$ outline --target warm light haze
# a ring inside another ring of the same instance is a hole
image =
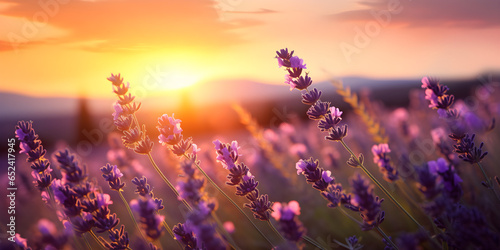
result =
[[[180,1],[146,0],[46,0],[1,0],[0,5],[0,91],[40,96],[76,97],[83,94],[98,97],[109,97],[109,89],[105,78],[112,73],[122,73],[129,82],[143,86],[154,95],[196,84],[202,84],[220,80],[246,80],[272,84],[281,84],[282,75],[274,69],[276,62],[271,56],[275,50],[286,47],[294,48],[308,63],[308,67],[317,69],[312,74],[316,82],[351,75],[379,78],[416,77],[431,75],[442,77],[470,77],[487,70],[498,70],[500,49],[500,2],[487,0],[471,1],[403,1],[260,1],[229,0],[207,1],[200,0]]]

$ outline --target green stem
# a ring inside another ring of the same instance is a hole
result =
[[[141,235],[144,241],[147,242],[149,242],[148,241],[144,235],[137,222],[134,216],[130,207],[127,202],[122,193],[122,191],[118,191],[120,197],[125,205],[128,212],[134,223],[136,227],[136,228]]]
[[[380,188],[393,203],[419,227],[422,231],[426,233],[427,236],[435,246],[439,246],[438,242],[433,238],[431,237],[427,231],[398,201],[389,193],[387,189],[386,190],[379,181],[370,173],[359,159],[352,151],[342,139],[341,138],[340,142],[356,161],[365,174]]]
[[[167,232],[168,232],[173,239],[177,242],[182,249],[183,249],[182,245],[176,240],[175,240],[175,236],[171,228],[170,228],[165,220],[163,220],[162,223]],[[160,212],[158,211],[155,212],[160,216]]]
[[[98,238],[92,230],[89,231],[89,232],[94,239],[102,248],[106,249],[106,248],[103,244]]]
[[[384,238],[387,242],[389,242],[394,249],[398,250],[398,248],[393,242],[385,233],[379,226],[374,227],[378,230],[378,231]]]
[[[317,248],[322,250],[326,250],[326,248],[324,247],[316,241],[310,237],[306,235],[303,235],[302,238],[309,243]]]
[[[219,228],[220,232],[221,233],[222,233],[228,243],[233,249],[240,250],[236,243],[229,233],[226,231],[217,215],[213,212],[211,214],[213,219],[214,219]]]
[[[164,181],[167,184],[177,197],[180,197],[178,192],[173,185],[162,172],[157,165],[151,155],[151,153],[148,153],[147,155],[154,168]],[[182,198],[182,202],[191,212],[192,210],[192,209],[190,205],[183,199]]]
[[[483,175],[486,180],[488,185],[488,189],[491,189],[494,194],[497,198],[498,199],[500,200],[500,198],[496,192],[494,187],[493,184],[488,176],[485,171],[481,164],[479,162],[475,163],[478,165]]]
[[[92,248],[86,236],[87,235],[83,235],[83,237],[87,247],[87,249],[92,249]]]
[[[273,243],[268,239],[256,225],[240,207],[222,190],[208,175],[199,165],[197,162],[193,162],[197,168],[205,177],[211,184],[214,187],[242,214],[247,218],[247,219],[261,235],[273,248],[275,247]],[[190,158],[184,153],[183,155],[186,159],[190,160]]]
[[[370,173],[359,159],[346,144],[343,140],[339,140],[344,147],[358,163],[360,167],[367,176],[381,189],[392,202],[410,218],[419,228],[423,228],[419,222],[415,219],[411,215],[388,191],[385,187],[383,187],[381,183]]]
[[[275,227],[271,222],[270,220],[266,221],[268,222],[268,224],[270,227],[275,233],[276,234],[280,237],[283,242],[286,242],[286,240],[281,234]]]

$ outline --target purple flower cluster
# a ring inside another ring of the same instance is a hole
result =
[[[436,176],[438,176],[437,180],[437,184],[442,186],[445,193],[456,202],[460,199],[463,193],[460,183],[462,182],[462,180],[451,165],[447,163],[445,159],[440,158],[436,161],[429,161],[428,164],[429,171]]]
[[[430,161],[424,166],[416,169],[417,175],[417,187],[424,195],[427,201],[427,202],[423,204],[423,208],[428,214],[437,219],[443,216],[446,216],[447,211],[462,198],[463,191],[460,184],[462,180],[456,172],[453,166],[447,163],[445,159],[441,158],[435,161]]]
[[[373,191],[373,186],[369,184],[368,180],[367,180],[358,174],[351,180],[351,186],[353,190],[354,197],[351,201],[354,206],[358,207],[360,213],[363,220],[362,230],[370,230],[374,228],[379,226],[383,221],[385,217],[385,212],[381,210],[381,204],[384,199],[380,199],[378,196],[374,196]]]
[[[125,226],[123,224],[119,229],[113,228],[115,229],[109,230],[109,237],[111,241],[110,243],[106,242],[104,242],[104,246],[109,249],[118,250],[125,249],[129,249],[129,238],[128,234],[125,230]]]
[[[331,171],[325,170],[319,166],[319,161],[315,159],[314,161],[312,157],[306,160],[300,159],[296,164],[297,174],[304,174],[307,183],[311,183],[314,188],[321,192],[322,196],[329,201],[328,207],[335,208],[342,204],[350,204],[351,196],[343,191],[342,185],[340,183],[336,183],[334,178],[331,175]]]
[[[158,123],[157,128],[160,133],[158,137],[159,141],[162,145],[168,145],[172,146],[170,149],[175,155],[180,156],[186,156],[190,159],[189,152],[193,146],[193,150],[194,154],[198,151],[195,144],[194,145],[191,138],[183,139],[182,131],[183,131],[180,125],[181,121],[180,119],[175,119],[173,113],[171,117],[165,114],[158,118]]]
[[[112,165],[108,163],[100,169],[103,174],[102,175],[108,183],[111,189],[120,192],[125,185],[120,179],[123,175],[120,171],[116,165]]]
[[[484,145],[483,141],[479,146],[480,147],[476,147],[474,143],[475,134],[471,135],[470,137],[467,133],[461,140],[457,141],[457,145],[454,145],[454,150],[458,155],[459,158],[466,162],[468,162],[471,164],[479,163],[488,153],[489,152],[484,152],[483,153],[482,148]]]
[[[480,162],[488,153],[482,151],[483,144],[482,142],[478,148],[474,144],[474,134],[471,136],[466,133],[466,123],[472,121],[463,121],[469,118],[463,118],[457,110],[451,108],[454,102],[454,96],[447,94],[449,88],[440,84],[438,80],[425,77],[422,80],[422,88],[425,88],[426,97],[430,102],[430,106],[428,107],[438,109],[439,116],[446,119],[451,130],[449,137],[455,141],[454,150],[459,156],[459,158],[472,164]],[[473,119],[477,119],[474,115],[471,119]]]
[[[188,215],[187,221],[183,224],[179,223],[172,230],[175,236],[175,239],[181,243],[187,249],[226,249],[223,240],[218,235],[215,229],[215,225],[209,221],[212,213],[216,208],[216,204],[213,202],[202,201],[194,206],[193,210]]]
[[[288,240],[296,243],[300,241],[302,237],[306,232],[306,230],[301,222],[298,218],[298,215],[300,215],[300,206],[298,202],[293,200],[288,203],[274,203],[272,209],[274,210],[271,215],[275,220],[279,222],[279,227],[285,238]]]
[[[107,78],[112,84],[114,93],[118,96],[118,100],[114,105],[115,112],[113,114],[114,125],[121,131],[124,132],[122,138],[124,145],[133,150],[139,154],[150,154],[153,144],[146,132],[145,127],[140,127],[135,118],[135,114],[140,108],[141,104],[134,101],[135,97],[128,93],[130,83],[125,84],[120,74],[116,75],[111,74],[111,77]]]
[[[178,182],[176,189],[179,190],[180,198],[186,200],[189,204],[193,206],[197,204],[201,201],[207,198],[205,192],[204,194],[205,179],[199,176],[195,167],[194,166],[195,162],[199,163],[195,155],[194,158],[181,161],[181,165],[180,167],[183,173],[182,178]]]
[[[42,143],[38,136],[35,132],[32,126],[32,121],[27,122],[25,121],[18,121],[15,132],[17,138],[20,142],[20,146],[21,150],[20,153],[24,153],[28,155],[27,161],[31,163],[32,172],[32,176],[34,179],[35,186],[41,191],[42,191],[50,186],[53,180],[51,173],[52,171],[49,160],[45,158],[46,150],[43,148]]]
[[[496,249],[500,243],[500,237],[497,233],[493,232],[491,228],[487,226],[488,224],[487,220],[483,214],[476,208],[468,208],[460,204],[456,204],[449,208],[445,216],[443,216],[436,221],[436,223],[440,228],[444,229],[442,234],[440,236],[448,245],[451,249]]]
[[[377,145],[373,145],[371,150],[374,156],[373,161],[379,166],[379,170],[381,171],[384,176],[384,179],[389,182],[393,182],[399,179],[398,173],[396,169],[392,166],[390,159],[388,155],[391,151],[388,145],[389,144],[379,144]]]
[[[421,87],[425,90],[425,99],[429,100],[430,103],[428,108],[439,109],[446,111],[450,108],[454,101],[454,96],[447,93],[449,89],[447,86],[440,84],[438,79],[431,78],[427,77],[422,78],[422,83]]]
[[[104,245],[117,247],[123,249],[128,247],[128,234],[124,233],[124,229],[120,229],[121,233],[116,231],[115,228],[120,221],[117,217],[116,213],[111,213],[109,206],[112,202],[109,195],[101,192],[99,187],[91,182],[87,181],[85,167],[81,168],[79,163],[75,158],[67,149],[54,154],[62,173],[63,178],[54,181],[51,189],[54,194],[56,203],[60,205],[61,209],[60,219],[62,220],[66,228],[71,228],[79,235],[89,232],[96,227],[96,232],[100,233],[108,231],[111,244],[101,238]],[[116,187],[121,186],[120,182],[115,181]],[[113,168],[109,167],[110,171],[113,172]],[[116,172],[114,174],[120,174]]]
[[[216,231],[215,228],[215,223],[211,219],[212,213],[216,210],[217,206],[215,202],[211,201],[209,202],[205,201],[201,201],[194,207],[192,212],[188,216],[186,223],[196,237],[198,246],[201,249],[217,249],[221,250],[226,249],[226,247],[223,241]]]
[[[255,180],[255,176],[250,173],[249,168],[242,163],[237,164],[237,160],[240,155],[238,152],[238,144],[235,140],[231,144],[221,143],[218,139],[212,143],[214,143],[217,155],[217,159],[222,165],[226,169],[231,173],[227,176],[228,182],[225,183],[231,186],[236,186],[236,195],[244,196],[251,202],[244,205],[249,208],[250,208],[253,213],[255,218],[264,221],[269,221],[272,203],[270,202],[267,194],[259,195],[259,191],[257,188],[259,182]]]
[[[193,232],[187,225],[180,223],[177,224],[177,225],[173,227],[173,232],[176,240],[180,242],[185,248],[186,249],[197,249],[197,240]]]
[[[339,126],[338,125],[342,119],[341,117],[342,113],[338,108],[331,106],[329,102],[324,102],[320,100],[321,95],[321,91],[315,88],[309,91],[308,88],[313,82],[307,73],[301,77],[302,69],[306,69],[305,64],[303,66],[303,60],[293,55],[294,51],[288,54],[288,49],[282,49],[276,52],[278,61],[279,67],[283,66],[287,68],[288,73],[285,77],[286,81],[284,82],[290,85],[290,90],[296,89],[301,90],[305,90],[302,94],[302,104],[311,105],[307,112],[309,119],[314,120],[319,120],[318,124],[319,130],[328,132],[329,134],[326,138],[327,140],[338,141],[342,140],[347,134],[347,125]]]
[[[140,225],[144,232],[147,237],[154,241],[160,237],[163,232],[163,224],[164,217],[156,213],[160,208],[158,204],[150,197],[147,196],[140,199],[135,199],[130,202],[130,207],[134,212],[138,214]]]
[[[134,179],[132,179],[132,184],[136,185],[136,189],[135,193],[138,194],[146,199],[151,198],[157,206],[158,210],[158,211],[163,209],[164,208],[163,204],[163,200],[160,198],[155,197],[151,187],[148,183],[148,181],[146,177],[142,176],[142,178],[134,177]]]

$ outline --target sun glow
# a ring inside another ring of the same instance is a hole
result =
[[[175,90],[179,89],[186,88],[195,84],[201,79],[201,77],[190,72],[184,71],[173,70],[165,73],[162,77],[160,81],[160,85],[159,88],[166,90]]]

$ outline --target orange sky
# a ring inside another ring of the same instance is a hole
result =
[[[487,0],[467,1],[400,0],[344,1],[319,0],[307,1],[221,0],[214,1],[196,0],[167,1],[163,0],[22,0],[0,0],[0,91],[46,96],[77,96],[83,94],[98,97],[111,97],[110,89],[106,78],[112,73],[120,73],[135,86],[142,86],[152,94],[159,94],[194,83],[202,84],[219,79],[242,79],[269,83],[282,84],[283,74],[273,58],[275,50],[286,47],[293,49],[304,59],[314,80],[318,81],[350,75],[373,77],[420,77],[427,75],[442,77],[455,77],[474,76],[483,70],[500,70],[500,14],[500,2]]]

